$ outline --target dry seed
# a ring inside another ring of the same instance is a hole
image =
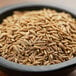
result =
[[[43,10],[30,11],[26,11],[22,12],[17,11],[11,16],[10,16],[3,20],[3,21],[0,25],[0,56],[4,57],[6,59],[20,64],[29,65],[48,65],[60,63],[68,60],[76,56],[76,19],[72,18],[71,15],[68,14],[63,12],[57,12],[54,10],[47,9],[43,9]]]

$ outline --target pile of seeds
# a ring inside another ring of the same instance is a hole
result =
[[[13,15],[8,17],[5,19],[3,21],[0,25],[0,56],[3,57],[8,60],[11,61],[21,64],[30,65],[46,65],[55,64],[66,61],[76,56],[76,19],[72,18],[72,16],[70,14],[62,12],[58,12],[54,10],[46,9],[42,9],[44,10],[30,11],[25,11],[23,12],[15,11]]]

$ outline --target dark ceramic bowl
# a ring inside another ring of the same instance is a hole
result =
[[[23,65],[12,62],[9,61],[4,59],[5,58],[0,57],[0,69],[8,73],[9,74],[11,74],[11,76],[13,75],[13,76],[17,75],[15,76],[19,75],[17,76],[22,75],[20,76],[28,74],[26,75],[32,75],[30,74],[35,75],[45,75],[50,74],[54,76],[57,75],[55,76],[60,75],[62,75],[63,73],[63,75],[68,73],[72,71],[74,68],[76,64],[76,58],[70,59],[72,60],[65,61],[65,62],[53,65],[43,66],[31,66]],[[59,6],[52,6],[49,4],[41,4],[37,3],[33,4],[34,3],[29,3],[27,4],[20,4],[8,6],[0,9],[0,22],[1,24],[2,20],[8,16],[12,15],[13,13],[13,11],[19,10],[17,11],[32,10],[37,10],[45,8],[48,8],[56,10],[60,12],[62,12],[62,11],[70,13],[74,18],[75,16],[75,12],[71,11],[69,8],[65,8],[60,6],[60,9]]]

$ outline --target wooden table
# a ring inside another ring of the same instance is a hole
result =
[[[24,3],[29,2],[42,2],[46,3],[46,2],[59,4],[64,5],[67,7],[72,8],[75,10],[76,10],[76,0],[0,0],[0,7],[4,7],[4,6],[18,3],[20,3],[24,2],[22,3],[26,2]],[[69,76],[76,76],[76,70],[75,70],[68,75]],[[1,71],[0,74],[0,76],[8,76],[8,75]]]

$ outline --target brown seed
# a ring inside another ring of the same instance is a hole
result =
[[[22,12],[17,11],[11,16],[9,16],[3,20],[3,21],[0,25],[0,56],[1,56],[10,61],[12,61],[20,64],[29,65],[46,65],[57,64],[68,60],[74,57],[76,57],[76,19],[71,16],[70,14],[63,12],[58,12],[54,10],[48,9],[43,9],[41,10],[26,11]]]

